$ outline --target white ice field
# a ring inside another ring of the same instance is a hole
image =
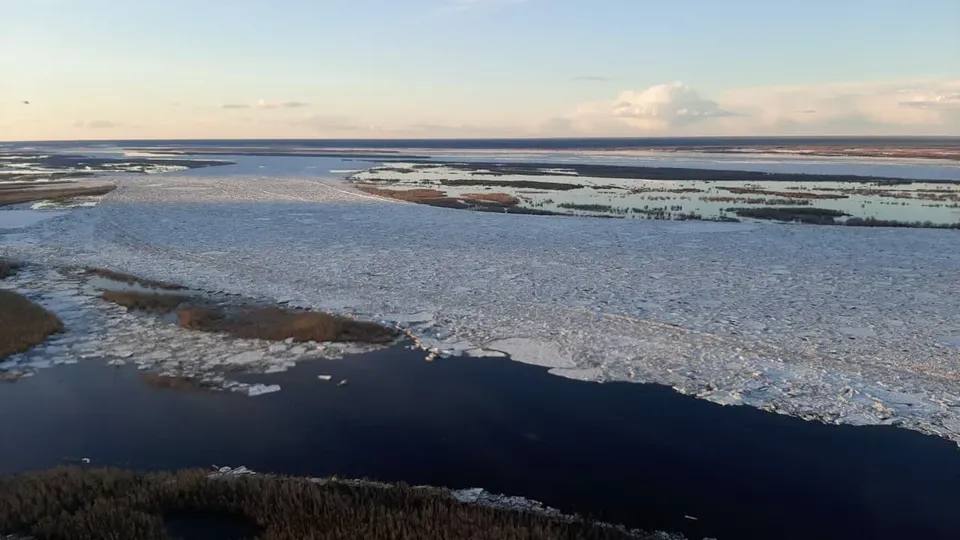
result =
[[[494,214],[447,209],[387,200],[357,192],[330,170],[356,170],[356,161],[328,159],[310,174],[231,174],[227,167],[150,176],[117,175],[119,187],[94,208],[78,208],[28,227],[0,234],[0,254],[43,264],[98,266],[202,289],[224,291],[401,324],[427,347],[444,354],[510,354],[515,360],[548,366],[558,375],[594,380],[661,383],[721,404],[743,404],[825,422],[898,425],[960,441],[960,232],[947,230],[864,228],[746,223],[669,222]]]

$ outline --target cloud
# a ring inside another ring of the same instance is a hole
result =
[[[613,107],[613,112],[617,117],[634,120],[643,125],[662,125],[668,127],[673,125],[684,124],[707,118],[729,116],[733,114],[722,109],[716,102],[703,98],[694,90],[681,82],[653,86],[642,91],[626,91],[621,93]]]
[[[221,108],[226,109],[248,109],[252,108],[265,109],[283,109],[302,108],[310,106],[310,103],[299,101],[293,101],[271,102],[261,99],[254,104],[236,103],[230,103],[221,105]]]
[[[581,104],[569,119],[571,125],[581,130],[602,132],[611,131],[621,134],[625,131],[648,132],[662,132],[716,118],[733,116],[734,113],[721,107],[717,102],[703,97],[695,90],[680,82],[674,82],[652,86],[642,90],[623,90],[615,99],[611,100]]]
[[[348,116],[336,115],[315,114],[291,122],[292,125],[299,127],[305,127],[317,132],[340,131],[352,131],[364,128]]]
[[[604,135],[619,136],[642,135],[897,135],[960,135],[960,80],[920,80],[734,88],[716,97],[705,97],[694,89],[680,82],[661,84],[638,90],[625,90],[613,99],[583,103],[568,114],[551,119],[541,124],[541,132],[552,135]]]
[[[517,126],[495,125],[484,125],[469,123],[450,124],[427,122],[422,122],[400,127],[394,131],[416,137],[428,136],[433,137],[463,138],[470,137],[498,137],[508,133],[516,134],[522,132],[522,128]]]
[[[724,106],[748,114],[749,121],[727,123],[729,129],[741,132],[799,134],[940,134],[945,135],[960,134],[960,80],[920,80],[904,81],[870,82],[747,88],[731,90],[718,99]]]
[[[954,92],[949,94],[944,94],[929,96],[917,96],[909,100],[900,102],[901,106],[925,109],[955,109],[960,108],[960,92]]]
[[[305,102],[295,101],[273,102],[268,102],[262,99],[257,102],[256,107],[263,109],[294,108],[301,108],[309,106],[309,104]]]
[[[121,125],[108,120],[93,120],[85,121],[79,120],[73,123],[75,128],[92,129],[111,129],[121,127]]]

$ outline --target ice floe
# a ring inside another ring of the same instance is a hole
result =
[[[100,266],[194,287],[399,323],[416,342],[435,356],[504,354],[552,368],[555,374],[601,381],[655,382],[717,403],[748,405],[798,417],[834,423],[894,424],[960,441],[960,295],[960,235],[956,231],[609,220],[476,213],[387,201],[355,192],[343,180],[255,175],[169,175],[161,189],[118,177],[121,188],[105,197],[102,205],[39,224],[22,236],[4,235],[0,253],[44,264]],[[75,334],[75,351],[141,364],[229,389],[228,365],[258,371],[281,368],[303,355],[326,354],[305,344],[271,352],[269,343],[233,344],[210,334],[183,338],[180,330],[100,305],[105,329],[88,339]],[[49,291],[25,276],[12,283],[47,302],[66,294],[63,307],[97,300],[67,291]],[[149,352],[179,343],[168,360],[145,360]]]

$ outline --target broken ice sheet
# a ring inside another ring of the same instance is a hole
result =
[[[50,263],[101,266],[212,291],[223,290],[253,298],[291,299],[301,307],[350,311],[368,319],[397,321],[429,351],[474,353],[494,342],[531,362],[565,366],[555,374],[586,374],[599,380],[660,383],[714,401],[731,402],[738,396],[763,409],[828,422],[891,423],[960,441],[960,404],[956,397],[960,347],[949,345],[960,328],[960,303],[955,280],[960,237],[947,231],[791,227],[766,224],[676,223],[542,217],[466,212],[386,201],[361,194],[337,178],[216,175],[170,175],[163,178],[164,188],[119,178],[122,188],[107,196],[113,202],[35,225],[28,236],[3,245],[4,254]],[[216,373],[222,359],[251,350],[264,351],[264,359],[244,365],[243,370],[277,369],[298,356],[253,346],[233,347],[219,339],[191,338],[163,364],[194,378]],[[144,363],[137,355],[184,338],[111,314],[95,351],[132,348],[137,352],[126,361]],[[868,389],[878,381],[923,406],[898,407],[887,394],[874,394],[885,410],[875,408]],[[269,217],[271,221],[237,220],[237,215]],[[305,235],[301,217],[317,221]],[[852,398],[842,394],[847,387],[858,391]],[[305,348],[297,354],[327,354]],[[336,169],[357,165],[343,161]]]

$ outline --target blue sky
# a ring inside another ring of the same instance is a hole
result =
[[[0,33],[0,67],[6,75],[0,87],[0,139],[156,137],[534,136],[595,135],[893,133],[960,134],[960,3],[955,0],[792,2],[485,0],[345,1],[133,1],[2,0],[4,32]]]

